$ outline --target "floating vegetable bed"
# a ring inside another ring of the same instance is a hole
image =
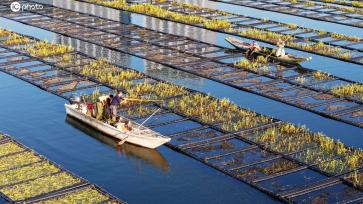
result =
[[[225,99],[219,99],[193,91],[177,85],[148,77],[144,75],[140,78],[138,73],[126,68],[112,65],[107,62],[89,58],[85,64],[76,64],[72,67],[54,65],[59,61],[52,61],[48,57],[35,60],[52,66],[55,70],[74,75],[76,80],[85,84],[94,84],[74,88],[65,93],[77,91],[79,93],[85,90],[97,90],[86,99],[93,100],[100,94],[109,94],[112,89],[122,89],[126,94],[129,89],[133,95],[149,97],[161,97],[164,101],[125,104],[120,111],[126,116],[138,120],[145,118],[159,108],[163,109],[157,116],[166,116],[161,121],[155,124],[146,124],[151,128],[161,133],[178,139],[179,144],[172,143],[168,145],[208,165],[245,182],[271,195],[283,200],[289,196],[278,195],[275,191],[257,183],[268,182],[276,178],[282,181],[294,172],[301,172],[308,169],[328,179],[331,175],[345,175],[349,169],[353,171],[361,167],[361,150],[349,148],[343,145],[338,141],[334,141],[319,133],[313,133],[304,128],[285,123],[240,107]],[[41,176],[41,183],[52,180],[60,175],[65,178],[63,182],[49,186],[48,191],[57,191],[63,187],[68,186],[78,185],[78,178],[55,172],[55,174]],[[19,190],[10,186],[3,187],[10,195],[19,196],[18,192],[27,191],[27,195],[32,196],[44,191],[37,189],[28,190],[30,185],[37,182],[30,180],[13,186],[20,185]],[[111,86],[109,80],[101,81],[102,76],[108,74],[100,69],[98,64],[100,64],[111,72],[121,76],[120,80],[126,82],[121,86]],[[42,86],[45,90],[55,91],[54,87],[61,87],[65,85],[69,85],[68,81],[52,82],[50,87]],[[288,89],[292,85],[285,83],[275,83],[276,90]],[[39,161],[35,160],[31,163],[23,163],[19,166],[6,166],[5,169],[25,167],[22,165],[33,165]],[[74,52],[68,63],[73,64],[73,59],[77,60],[81,54]],[[357,185],[351,181],[344,184],[348,189],[354,189],[353,185]],[[327,155],[321,163],[317,159],[316,155]],[[312,154],[306,154],[314,150],[320,145],[322,150]],[[31,73],[27,72],[16,76],[22,79]],[[105,92],[97,88],[101,85],[110,89]],[[344,163],[346,168],[341,171],[337,163]],[[87,73],[82,74],[81,69],[88,67]],[[16,71],[18,68],[10,68],[3,71],[9,70]],[[171,112],[179,117],[168,116]],[[163,92],[154,95],[155,90]],[[54,78],[48,76],[40,80]],[[64,96],[57,91],[57,95]],[[343,178],[337,180],[342,183]],[[300,184],[297,188],[304,188]],[[91,72],[98,69],[100,72]],[[327,188],[324,183],[323,188]]]
[[[37,200],[37,203],[57,203],[61,202],[72,203],[83,203],[107,201],[112,201],[116,203],[122,203],[98,187],[90,184],[86,181],[62,169],[57,165],[49,161],[45,158],[7,136],[0,133],[0,138],[5,140],[0,146],[0,172],[0,191],[7,201],[18,201],[27,203],[28,201]],[[47,196],[52,195],[50,198]]]

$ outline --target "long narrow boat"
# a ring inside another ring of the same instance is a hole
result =
[[[281,61],[287,63],[292,64],[296,64],[306,61],[313,59],[310,57],[297,57],[291,54],[288,54],[282,57],[277,57],[274,52],[275,52],[273,49],[265,47],[264,46],[261,50],[261,51],[256,52],[255,55],[258,55],[267,56],[270,58]],[[235,38],[231,37],[228,37],[224,39],[237,49],[245,51],[248,50],[251,44]]]
[[[160,134],[133,121],[132,122],[132,131],[123,131],[113,126],[96,119],[86,114],[82,113],[82,111],[77,109],[77,104],[65,104],[66,113],[70,116],[81,121],[82,122],[94,128],[99,131],[112,137],[120,140],[121,144],[125,142],[129,143],[148,148],[154,149],[170,141],[171,139]],[[121,119],[127,119],[121,117]]]

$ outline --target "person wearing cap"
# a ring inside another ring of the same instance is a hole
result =
[[[120,104],[123,100],[122,94],[123,95],[121,91],[117,91],[117,95],[112,98],[110,106],[111,113],[111,117],[112,121],[116,121],[117,114],[118,110],[118,108],[120,105]]]

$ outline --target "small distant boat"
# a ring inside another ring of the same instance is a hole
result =
[[[125,142],[129,143],[148,148],[154,149],[170,141],[171,139],[160,134],[133,121],[132,122],[132,131],[123,131],[113,126],[98,120],[88,115],[83,113],[77,109],[78,104],[65,104],[65,107],[67,115],[79,120],[84,123],[107,135],[120,140],[121,144]]]
[[[282,57],[277,57],[274,52],[275,52],[273,49],[265,47],[263,47],[260,51],[253,53],[256,55],[268,56],[273,59],[281,61],[286,63],[293,64],[297,64],[302,62],[311,60],[313,58],[309,57],[297,57],[291,54],[288,54]],[[245,51],[248,50],[251,44],[235,38],[229,37],[228,37],[224,39],[237,49]]]

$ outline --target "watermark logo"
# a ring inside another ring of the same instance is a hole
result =
[[[27,3],[21,4],[18,2],[14,2],[12,3],[11,3],[10,7],[11,11],[16,12],[27,10],[39,10],[43,9],[43,5],[34,3]]]
[[[18,2],[13,2],[10,7],[13,12],[17,12],[20,11],[21,7],[21,4]]]

